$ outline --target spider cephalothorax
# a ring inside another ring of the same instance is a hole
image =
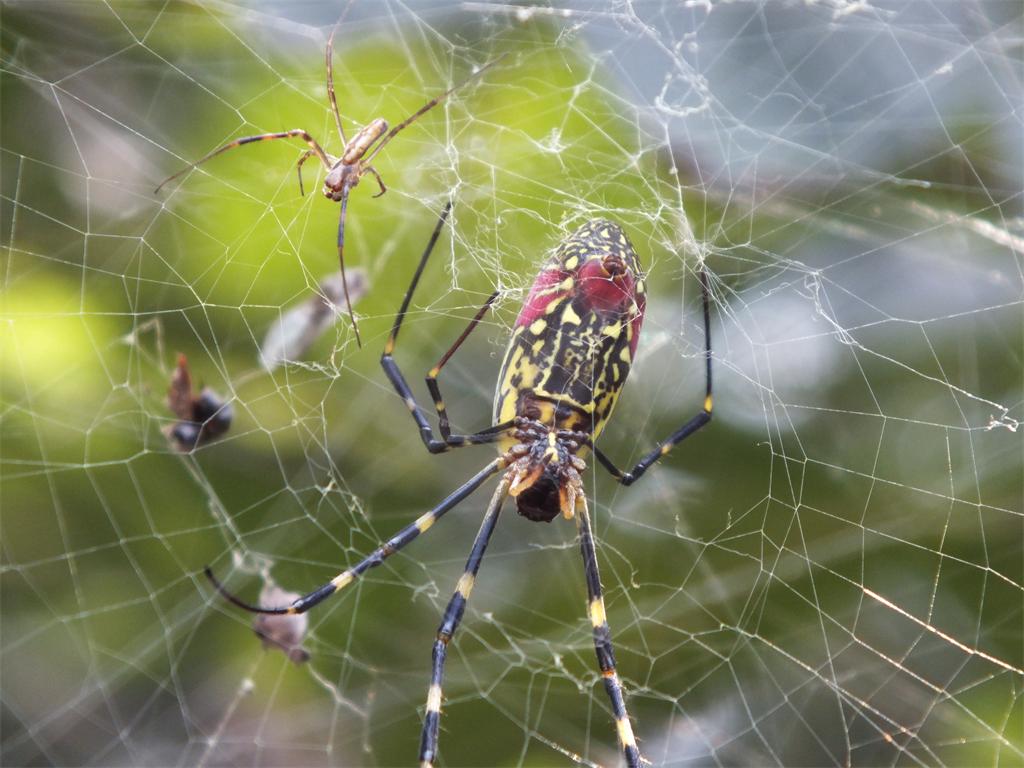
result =
[[[572,519],[577,505],[584,493],[581,476],[586,467],[585,461],[576,454],[589,438],[586,433],[554,429],[539,421],[520,418],[512,434],[519,442],[506,453],[513,462],[506,473],[509,483],[509,495],[515,499],[519,514],[533,521],[549,522],[561,512],[566,519]]]
[[[385,193],[386,189],[378,172],[364,156],[374,144],[388,131],[389,125],[385,119],[377,118],[366,125],[348,142],[340,159],[328,156],[333,163],[325,177],[323,191],[324,196],[333,201],[339,202],[346,198],[350,190],[357,186],[363,175],[370,173],[377,179],[380,191],[373,196],[378,197]]]

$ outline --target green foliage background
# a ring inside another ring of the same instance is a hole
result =
[[[624,465],[689,417],[702,400],[694,261],[706,255],[715,282],[715,371],[742,384],[744,347],[800,346],[800,338],[752,340],[742,333],[744,313],[775,290],[793,286],[812,312],[816,278],[843,263],[836,230],[868,270],[876,248],[895,247],[937,228],[915,205],[1003,223],[1021,214],[1014,173],[993,160],[992,138],[970,108],[950,108],[950,140],[925,162],[893,157],[881,184],[842,175],[822,187],[788,189],[769,205],[699,174],[700,163],[633,107],[612,66],[552,17],[502,24],[487,16],[389,8],[383,27],[357,17],[339,36],[336,74],[347,129],[382,114],[395,122],[436,91],[504,52],[508,59],[396,140],[376,163],[391,191],[374,201],[372,179],[352,196],[346,237],[350,263],[368,269],[373,290],[358,307],[365,348],[357,349],[343,321],[308,353],[309,364],[263,373],[256,360],[262,332],[334,268],[337,207],[320,197],[310,168],[304,199],[295,188],[296,145],[276,141],[220,157],[155,197],[153,185],[232,136],[303,126],[339,153],[324,92],[322,54],[334,7],[302,6],[303,23],[286,23],[270,5],[13,3],[3,10],[2,267],[3,763],[8,764],[403,765],[415,757],[434,629],[475,533],[485,491],[456,511],[422,540],[312,615],[307,667],[260,649],[245,617],[216,599],[201,573],[208,562],[247,598],[256,599],[262,562],[281,586],[298,591],[322,583],[434,503],[490,458],[488,449],[429,457],[379,369],[378,355],[412,268],[445,200],[455,200],[455,217],[423,284],[397,355],[412,382],[434,363],[491,289],[503,291],[496,314],[453,364],[445,385],[457,427],[485,426],[505,335],[539,261],[564,233],[597,214],[621,221],[648,263],[654,295],[641,361],[603,446]],[[1020,252],[988,245],[957,255],[1009,282],[1010,301],[982,294],[976,315],[950,308],[918,321],[818,330],[843,350],[839,375],[790,393],[759,368],[752,401],[719,396],[718,410],[762,409],[760,435],[725,415],[631,490],[591,477],[610,621],[637,731],[655,764],[1018,764],[1022,757],[1021,433],[985,425],[1021,417]],[[615,764],[614,735],[594,660],[572,525],[534,526],[506,511],[449,664],[442,742],[444,765]],[[186,456],[167,446],[165,389],[177,351],[187,354],[195,377],[232,401],[236,420],[226,439]],[[816,412],[790,431],[789,411]],[[899,173],[931,185],[896,185]]]

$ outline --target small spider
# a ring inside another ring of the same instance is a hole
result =
[[[217,438],[228,431],[233,417],[233,409],[208,387],[204,387],[198,394],[194,394],[186,356],[179,353],[177,365],[172,375],[167,397],[168,408],[180,419],[176,423],[165,428],[165,434],[179,451],[186,453]]]
[[[500,61],[504,55],[490,62],[462,81],[428,102],[399,124],[389,129],[389,123],[383,118],[374,119],[358,131],[349,142],[346,137],[337,104],[333,79],[333,47],[335,35],[350,7],[350,3],[331,31],[326,48],[326,63],[327,89],[334,119],[344,148],[340,157],[328,154],[309,133],[301,128],[238,138],[207,154],[161,182],[156,189],[156,194],[167,184],[214,157],[233,148],[260,141],[300,137],[310,148],[299,157],[297,168],[300,194],[304,194],[301,170],[304,163],[313,155],[320,161],[326,171],[323,189],[324,196],[333,201],[341,203],[337,242],[346,306],[358,346],[362,346],[358,326],[355,319],[345,277],[344,234],[348,200],[351,190],[357,186],[364,175],[371,174],[379,185],[379,192],[372,197],[379,197],[388,191],[379,173],[371,162],[396,135],[456,91]]]
[[[576,521],[588,595],[587,606],[598,664],[611,707],[620,748],[628,768],[638,768],[643,761],[625,705],[625,696],[616,668],[598,569],[597,555],[582,478],[588,451],[620,483],[629,486],[678,444],[712,420],[709,288],[705,272],[700,270],[705,338],[705,394],[701,410],[642,457],[629,472],[620,471],[595,445],[611,414],[634,360],[646,304],[645,277],[632,245],[619,225],[603,220],[590,221],[564,240],[540,271],[517,318],[503,361],[494,402],[493,426],[468,435],[453,435],[437,382],[439,372],[481,320],[498,295],[492,294],[448,351],[427,374],[426,381],[438,418],[438,437],[392,356],[400,329],[419,280],[451,206],[445,208],[413,276],[380,359],[384,371],[414,419],[426,449],[434,454],[469,445],[498,443],[499,456],[433,508],[408,525],[365,558],[286,607],[250,605],[227,590],[207,567],[205,573],[224,598],[247,611],[263,614],[302,614],[348,585],[417,538],[496,473],[502,475],[484,515],[463,574],[446,609],[433,646],[433,664],[420,745],[420,766],[430,768],[437,757],[444,668],[448,647],[461,620],[504,500],[513,496],[519,514],[532,521],[550,522],[560,515]]]

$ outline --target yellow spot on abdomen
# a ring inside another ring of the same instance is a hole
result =
[[[554,423],[554,412],[555,408],[553,403],[547,402],[542,402],[536,404],[540,413],[540,418],[539,420],[546,424]]]

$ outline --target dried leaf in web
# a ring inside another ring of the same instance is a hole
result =
[[[268,330],[260,347],[260,363],[265,370],[270,371],[285,363],[300,361],[311,346],[345,314],[343,274],[339,271],[323,279],[315,293],[307,299],[286,309]],[[365,268],[351,267],[346,269],[349,297],[353,308],[369,289],[369,281]]]
[[[261,614],[254,617],[253,630],[261,640],[265,649],[275,648],[282,651],[290,659],[298,665],[307,661],[311,656],[302,644],[308,629],[309,618],[307,613],[287,615],[271,615]],[[298,592],[289,592],[275,585],[267,584],[261,591],[259,601],[261,605],[273,608],[287,606],[301,596]]]

